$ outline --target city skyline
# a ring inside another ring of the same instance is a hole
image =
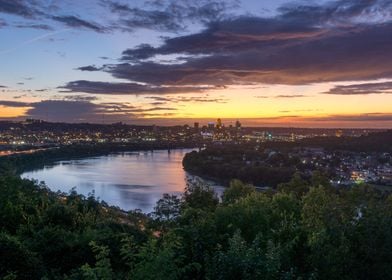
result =
[[[165,125],[204,123],[221,118],[227,125],[239,119],[246,126],[266,126],[348,128],[392,128],[392,72],[390,48],[392,44],[392,3],[386,0],[372,1],[359,0],[339,1],[258,1],[246,0],[236,1],[208,0],[196,1],[148,1],[92,0],[83,2],[47,0],[27,1],[0,0],[0,57],[2,64],[0,71],[0,120],[19,120],[33,118],[56,122],[81,122],[102,123],[123,122],[132,124]]]

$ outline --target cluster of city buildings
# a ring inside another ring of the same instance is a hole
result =
[[[210,122],[204,125],[197,122],[192,126],[187,125],[166,127],[158,126],[137,126],[118,123],[109,125],[95,124],[83,124],[51,123],[38,120],[29,119],[22,122],[0,122],[0,148],[6,146],[29,146],[38,147],[50,145],[68,145],[78,143],[126,143],[157,142],[161,141],[209,143],[212,142],[234,142],[238,143],[247,142],[285,141],[291,142],[305,138],[320,136],[335,136],[339,137],[343,135],[354,136],[358,136],[369,133],[369,130],[351,130],[315,129],[287,128],[267,128],[245,127],[237,120],[234,125],[225,125],[220,118],[215,122]]]
[[[388,153],[379,153],[373,152],[371,153],[357,152],[327,151],[321,148],[307,148],[303,149],[299,149],[289,154],[298,157],[302,164],[308,167],[309,172],[316,169],[323,171],[329,174],[333,185],[348,185],[364,183],[368,183],[378,185],[388,185],[392,186],[392,155]]]
[[[31,153],[40,149],[57,147],[62,145],[108,143],[186,143],[195,147],[207,144],[218,144],[231,143],[238,144],[252,142],[257,148],[259,143],[270,141],[291,142],[307,138],[326,136],[340,137],[345,136],[359,136],[370,133],[370,130],[354,130],[312,129],[290,128],[265,128],[243,127],[239,120],[233,125],[225,125],[220,118],[217,121],[202,125],[196,121],[192,126],[187,125],[166,127],[152,126],[136,126],[117,123],[109,125],[88,124],[51,123],[38,120],[27,120],[23,122],[0,122],[0,156],[16,153]],[[386,153],[370,153],[336,152],[327,151],[321,148],[299,148],[292,151],[287,156],[296,157],[309,172],[316,169],[327,171],[331,176],[331,182],[336,185],[348,185],[362,182],[386,185],[392,185],[392,176],[391,155]],[[280,152],[271,150],[269,156]]]

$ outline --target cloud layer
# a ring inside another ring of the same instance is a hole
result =
[[[210,86],[159,86],[133,83],[123,83],[101,82],[97,82],[83,80],[70,82],[64,86],[60,87],[66,92],[78,92],[98,94],[130,95],[151,94],[183,93],[196,92],[201,92],[212,89],[217,88]]]
[[[162,93],[167,93],[166,89],[175,86],[222,86],[266,84],[302,85],[326,82],[359,81],[392,78],[392,37],[387,35],[392,33],[392,2],[385,0],[374,1],[356,0],[340,0],[321,5],[293,4],[279,8],[280,13],[274,17],[264,17],[248,15],[229,18],[223,17],[213,21],[207,21],[204,29],[199,32],[165,39],[162,45],[157,47],[147,44],[124,50],[121,58],[122,63],[104,65],[102,67],[92,66],[79,67],[84,71],[102,71],[110,73],[113,77],[147,85],[147,87],[163,87]],[[161,62],[158,56],[171,57],[171,63]],[[93,83],[91,89],[85,87],[80,91],[92,93],[96,89]],[[123,11],[137,13],[128,7]],[[166,24],[164,19],[161,23]]]
[[[0,101],[0,106],[15,108],[26,108],[26,114],[17,118],[32,118],[48,120],[56,122],[83,122],[100,123],[104,122],[109,123],[121,121],[131,123],[154,123],[162,125],[191,123],[196,120],[175,117],[176,108],[159,106],[144,108],[125,103],[106,103],[98,104],[83,100],[44,100],[39,102],[34,102]],[[241,120],[244,124],[249,125],[284,126],[288,123],[292,125],[307,126],[340,127],[389,127],[392,123],[392,113],[382,113],[372,112],[374,113],[352,114],[341,115],[343,114],[319,116],[307,116],[289,115],[272,117],[250,118],[245,118]],[[237,119],[225,119],[224,122],[234,121]],[[151,99],[158,100],[163,97],[156,96]],[[164,117],[171,117],[169,121],[162,118]],[[210,120],[205,119],[205,124]],[[146,121],[147,116],[150,120]]]
[[[177,1],[173,0],[130,2],[131,1],[93,0],[88,2],[91,8],[98,11],[96,16],[101,20],[100,25],[93,20],[77,16],[86,12],[85,10],[86,4],[74,2],[72,6],[68,6],[66,2],[38,0],[31,1],[25,0],[0,0],[0,13],[16,16],[29,20],[46,21],[50,21],[62,23],[66,26],[78,29],[84,29],[100,33],[118,30],[132,32],[136,29],[148,29],[161,31],[174,32],[186,30],[189,24],[194,23],[204,23],[219,19],[227,16],[229,11],[236,7],[236,0],[201,0],[197,1],[185,0]],[[49,25],[35,24],[21,24],[19,27],[42,29],[44,27],[51,28]],[[100,17],[102,14],[109,15],[108,17]]]
[[[152,106],[143,107],[141,106],[137,106],[127,103],[111,103],[107,102],[101,103],[92,103],[89,99],[79,98],[68,98],[65,100],[44,100],[37,102],[30,102],[8,101],[0,100],[0,107],[21,108],[26,108],[26,111],[24,115],[19,117],[26,117],[38,119],[48,120],[56,122],[101,122],[105,121],[110,122],[116,122],[121,121],[128,122],[147,117],[163,117],[172,115],[177,109],[172,107]]]
[[[369,83],[355,84],[336,86],[329,90],[330,91],[325,92],[326,94],[345,95],[356,95],[379,94],[392,94],[392,82],[381,82],[379,83]]]
[[[6,88],[0,85],[0,90],[8,100],[13,95],[23,101],[27,94],[33,100],[45,99],[38,102],[28,102],[0,101],[0,106],[26,108],[28,115],[39,118],[49,113],[56,119],[92,120],[103,115],[115,119],[148,117],[155,118],[177,115],[184,103],[225,103],[240,99],[229,94],[242,94],[242,90],[264,88],[256,98],[274,98],[263,103],[285,104],[290,100],[305,107],[314,99],[305,102],[305,96],[330,100],[345,95],[355,96],[377,94],[383,98],[392,91],[392,0],[377,0],[293,1],[270,13],[247,12],[240,6],[247,0],[150,0],[146,1],[102,0],[80,1],[69,7],[65,1],[27,0],[0,0],[0,31],[14,39],[11,31],[29,28],[33,38],[22,43],[31,58],[36,48],[28,48],[32,43],[67,31],[66,41],[80,31],[92,36],[79,37],[71,44],[50,44],[49,52],[61,54],[61,62],[67,56],[65,66],[81,72],[65,72],[58,81],[42,84],[45,75],[27,73],[16,77],[5,77],[3,82],[16,88]],[[389,113],[377,113],[377,108],[369,103],[362,111],[372,113],[357,115],[331,114],[337,110],[329,108],[329,116],[318,118],[307,117],[306,121],[321,123],[328,121],[355,122],[389,122]],[[122,95],[113,100],[137,100],[123,95],[143,95],[139,105],[124,103],[109,103],[111,95]],[[309,91],[314,88],[326,88],[326,82],[333,86],[321,96]],[[291,106],[286,107],[294,113],[290,120],[303,121]],[[110,47],[96,43],[108,38]],[[279,116],[271,119],[285,121],[289,116]],[[37,77],[32,81],[25,79],[25,75]],[[257,101],[253,92],[249,102]],[[26,67],[21,71],[36,71]],[[24,68],[22,61],[17,66]],[[52,74],[59,76],[56,70]]]

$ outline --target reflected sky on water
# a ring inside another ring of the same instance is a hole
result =
[[[56,191],[60,191],[68,193],[74,186],[79,194],[87,195],[93,191],[95,192],[95,196],[111,205],[118,206],[125,210],[141,209],[144,212],[151,212],[157,200],[161,198],[163,193],[182,194],[186,185],[186,180],[191,176],[183,170],[182,164],[182,160],[185,154],[191,151],[190,149],[177,150],[172,150],[169,154],[167,150],[143,152],[134,152],[115,154],[104,156],[58,162],[53,165],[37,170],[22,174],[23,178],[35,179],[39,181],[44,181],[51,190]],[[222,187],[215,186],[216,192],[221,193]]]

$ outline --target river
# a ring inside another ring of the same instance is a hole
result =
[[[26,172],[21,175],[23,178],[34,179],[40,181],[44,181],[49,188],[54,191],[59,191],[67,193],[74,187],[78,193],[85,195],[94,192],[97,198],[106,202],[110,205],[119,207],[125,210],[141,209],[145,213],[151,212],[157,200],[161,198],[164,193],[168,193],[180,195],[184,190],[187,179],[192,179],[193,177],[182,169],[182,160],[185,154],[193,150],[190,149],[177,149],[170,152],[166,150],[160,150],[145,152],[137,152],[117,153],[106,156],[92,157],[74,160],[60,161],[37,170]],[[222,192],[222,186],[213,186],[219,196]]]

